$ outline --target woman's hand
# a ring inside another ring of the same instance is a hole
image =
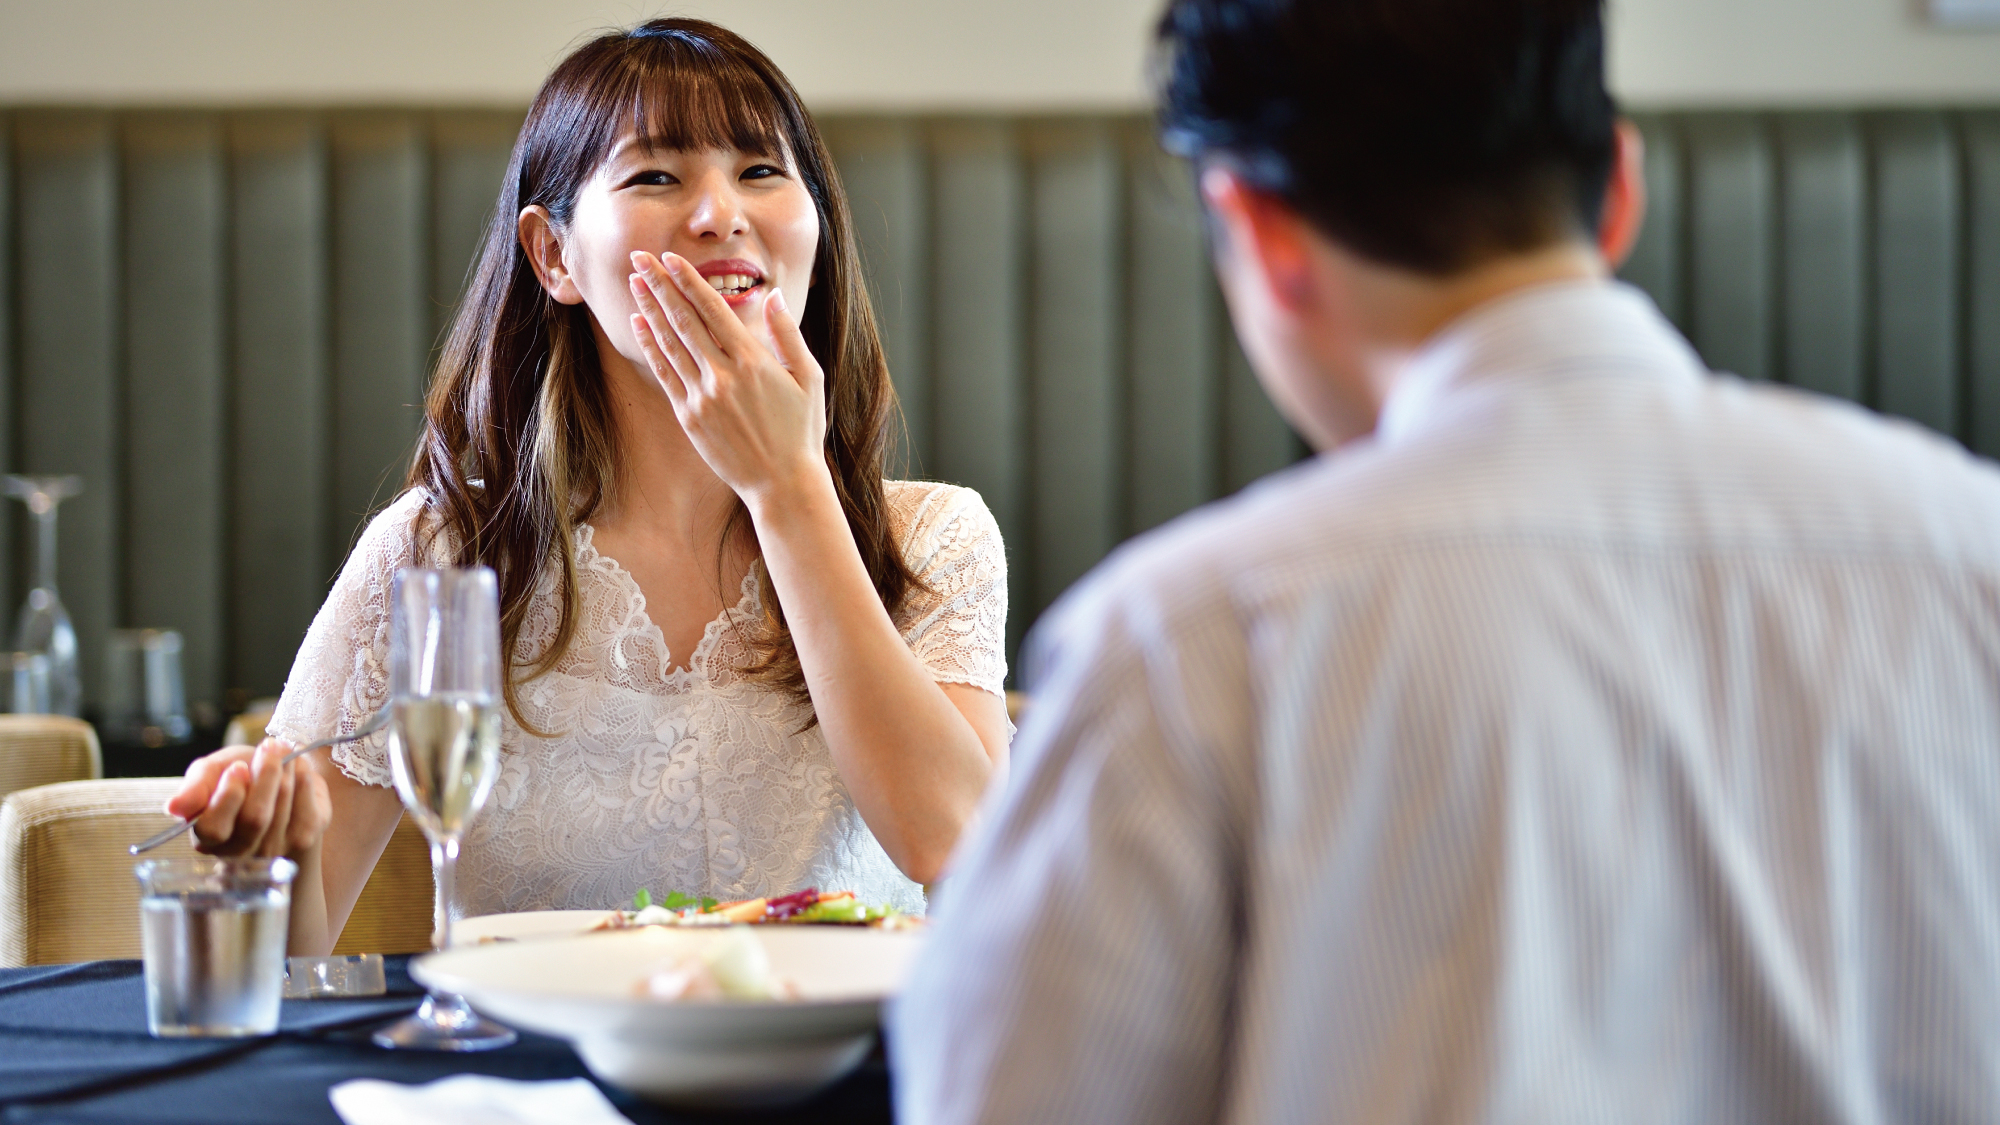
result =
[[[306,760],[280,764],[292,748],[277,739],[266,739],[259,747],[230,746],[199,759],[188,767],[183,787],[167,801],[167,813],[194,821],[195,847],[202,853],[221,856],[256,857],[288,856],[295,859],[320,845],[331,819],[331,806],[325,781]]]
[[[650,368],[668,396],[682,427],[711,469],[749,504],[828,472],[823,451],[827,424],[822,370],[805,343],[780,291],[773,289],[762,299],[762,312],[770,343],[758,339],[690,263],[671,252],[662,260],[647,252],[634,252],[630,286],[640,312],[632,316],[632,328]]]

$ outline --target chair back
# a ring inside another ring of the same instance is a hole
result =
[[[59,782],[94,779],[102,776],[102,752],[93,726],[79,719],[57,715],[0,714],[0,799],[15,791]]]
[[[15,792],[0,805],[0,968],[140,956],[138,891],[126,845],[157,832],[163,825],[162,804],[181,785],[178,777],[68,781]],[[405,817],[365,886],[335,952],[415,952],[430,948],[433,914],[428,850],[418,829]],[[193,850],[185,835],[151,853],[156,857],[191,856]]]
[[[375,866],[333,950],[336,954],[365,953],[413,953],[431,950],[435,920],[434,887],[429,846],[416,822],[405,812]]]
[[[274,698],[261,698],[250,702],[244,711],[231,719],[226,729],[223,740],[223,746],[260,744],[265,736],[267,727],[274,714],[278,701]]]

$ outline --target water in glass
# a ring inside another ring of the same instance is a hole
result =
[[[283,989],[291,879],[296,867],[288,860],[223,860],[204,857],[191,860],[154,860],[137,866],[143,889],[140,905],[143,965],[149,1031],[159,1037],[268,1035],[276,1031]]]

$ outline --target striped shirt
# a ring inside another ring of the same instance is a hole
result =
[[[898,1107],[904,1123],[1757,1122],[2000,1121],[2000,473],[1925,431],[1842,404],[1711,374],[1638,291],[1611,282],[1538,286],[1481,307],[1436,337],[1401,375],[1374,434],[1129,545],[1058,603],[1030,646],[1036,704],[937,909],[932,942],[890,1019]]]

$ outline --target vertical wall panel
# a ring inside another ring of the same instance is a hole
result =
[[[1035,589],[1032,611],[1037,614],[1117,543],[1123,534],[1120,366],[1121,164],[1111,133],[1099,122],[1041,124],[1030,134],[1032,219],[1032,485]]]
[[[1967,115],[1963,127],[1967,172],[1969,230],[1965,238],[1970,259],[1966,273],[1969,286],[1965,304],[1969,320],[1967,335],[1969,379],[1968,439],[1972,449],[1988,457],[2000,457],[2000,113],[1985,112]]]
[[[1960,181],[1953,135],[1944,116],[1936,113],[1896,113],[1875,119],[1875,345],[1876,406],[1885,412],[1906,416],[1949,434],[1958,433],[1958,258]]]
[[[184,636],[183,669],[190,706],[208,709],[222,704],[226,502],[224,326],[226,178],[220,121],[209,115],[139,114],[124,121],[124,294],[126,354],[125,399],[124,623],[134,627],[174,627]]]
[[[1306,452],[1264,391],[1233,333],[1227,333],[1223,348],[1221,461],[1222,477],[1220,492],[1233,492],[1260,477],[1291,464]]]
[[[101,678],[104,629],[121,622],[182,628],[192,695],[275,692],[361,516],[401,482],[431,351],[456,299],[497,190],[520,114],[498,111],[344,114],[328,127],[311,113],[132,114],[13,110],[0,117],[0,350],[0,467],[82,472],[91,492],[64,508],[63,588],[82,629],[87,685]],[[828,121],[920,472],[978,487],[1001,520],[1014,566],[1012,633],[1118,539],[1292,462],[1302,450],[1244,363],[1214,291],[1188,182],[1135,117],[1040,122],[853,117]],[[1780,113],[1647,116],[1649,221],[1623,276],[1648,290],[1717,366],[1870,401],[2000,452],[2000,113]],[[8,627],[23,584],[18,503],[0,521],[0,627]]]
[[[853,118],[827,122],[826,134],[844,185],[889,368],[903,410],[907,441],[891,468],[920,477],[936,471],[933,449],[934,415],[930,361],[930,217],[928,211],[928,170],[921,129],[912,121],[893,118]]]
[[[120,436],[117,367],[118,212],[117,159],[112,119],[104,113],[49,111],[22,114],[16,119],[18,278],[20,292],[19,463],[29,473],[73,473],[83,476],[86,492],[62,504],[59,520],[59,589],[76,628],[86,707],[101,701],[107,636],[119,613]]]
[[[931,133],[933,199],[932,346],[934,475],[977,489],[993,512],[1009,545],[1010,581],[1009,655],[1027,621],[1032,592],[1023,448],[1026,438],[1023,363],[1024,184],[1020,157],[1011,128],[1001,121],[973,120],[938,124]]]
[[[1149,122],[1129,125],[1124,138],[1127,157],[1130,248],[1126,271],[1129,374],[1127,388],[1129,529],[1136,532],[1155,526],[1211,498],[1218,478],[1216,440],[1219,427],[1218,319],[1198,208],[1187,166],[1160,151]]]
[[[1863,398],[1866,312],[1866,162],[1860,128],[1851,114],[1804,113],[1782,117],[1776,125],[1782,184],[1782,377],[1794,385],[1854,400]]]
[[[15,466],[14,405],[16,396],[15,357],[16,353],[14,276],[15,270],[14,236],[16,217],[13,182],[14,148],[11,115],[0,110],[0,470]],[[11,645],[12,624],[13,592],[18,588],[15,581],[15,531],[18,517],[12,512],[0,513],[0,597],[9,601],[0,607],[0,641]]]
[[[326,364],[326,160],[323,127],[311,116],[256,114],[236,117],[231,127],[232,390],[230,424],[230,686],[251,697],[276,694],[326,589],[329,427]]]
[[[330,135],[332,307],[332,501],[326,538],[333,552],[321,560],[323,575],[332,576],[368,514],[400,492],[421,418],[421,401],[434,321],[430,311],[427,144],[418,123],[407,113],[347,117],[335,121]]]
[[[1768,379],[1773,373],[1775,322],[1772,293],[1774,222],[1773,161],[1768,137],[1759,119],[1749,114],[1719,114],[1691,117],[1686,130],[1689,170],[1689,303],[1687,324],[1693,341],[1711,367],[1753,379]]]
[[[497,201],[522,115],[503,111],[439,113],[432,124],[433,164],[431,212],[432,258],[429,270],[433,346],[438,346],[463,293]]]
[[[1684,301],[1685,197],[1684,183],[1685,155],[1678,119],[1659,115],[1648,115],[1635,118],[1644,138],[1647,205],[1639,236],[1621,272],[1621,277],[1646,291],[1665,315],[1677,325],[1686,326]]]

